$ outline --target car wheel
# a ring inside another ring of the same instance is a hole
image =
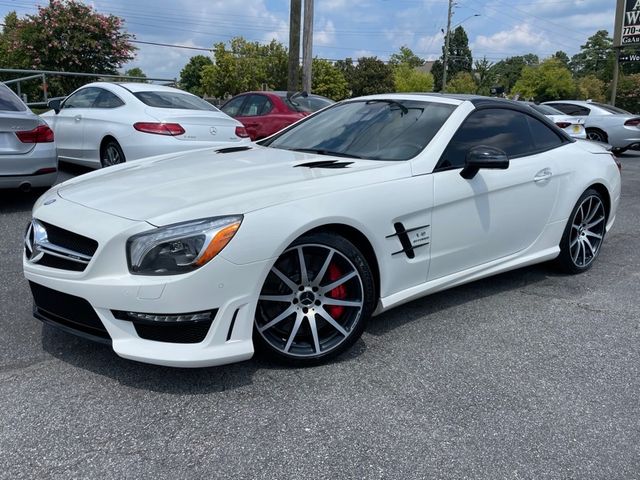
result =
[[[590,129],[586,129],[586,133],[587,137],[588,140],[600,142],[605,143],[607,143],[608,139],[606,133],[603,131],[598,129],[592,128],[588,128]]]
[[[127,160],[126,159],[122,150],[118,143],[114,140],[109,140],[105,142],[101,149],[101,164],[103,168],[106,167],[123,163]]]
[[[590,268],[599,254],[606,231],[606,224],[607,214],[602,195],[594,189],[588,189],[581,196],[572,212],[562,238],[560,247],[561,252],[556,262],[562,270],[570,274],[580,273]]]
[[[375,290],[373,276],[365,258],[353,244],[342,237],[326,232],[302,237],[292,244],[278,259],[267,276],[258,301],[255,320],[254,337],[257,345],[281,360],[300,365],[315,364],[336,356],[353,345],[361,335],[375,305]]]

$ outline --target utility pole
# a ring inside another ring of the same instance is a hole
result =
[[[313,34],[314,1],[315,0],[304,0],[303,27],[303,70],[302,75],[303,85],[302,89],[308,93],[311,93],[312,85],[312,56]]]
[[[442,91],[444,91],[446,87],[448,62],[449,44],[451,21],[453,13],[453,0],[448,0],[448,13],[447,26],[445,36],[445,46],[443,58],[443,70],[442,87]]]
[[[617,89],[619,80],[619,76],[620,62],[619,57],[621,52],[621,48],[614,48],[615,56],[615,61],[614,66],[613,77],[611,87],[611,93],[610,104],[615,107],[616,101]]]
[[[289,92],[294,92],[298,90],[298,78],[300,51],[301,4],[302,0],[291,0],[290,13],[289,51],[288,68],[288,77],[287,88]]]

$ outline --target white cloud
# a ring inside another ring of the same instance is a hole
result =
[[[314,45],[322,46],[334,44],[336,41],[336,30],[334,24],[332,20],[326,20],[320,27],[315,25],[314,36]]]
[[[527,50],[541,51],[541,49],[548,49],[554,44],[549,40],[548,35],[539,30],[532,28],[529,24],[525,23],[514,26],[512,29],[497,32],[489,36],[482,35],[478,35],[470,48],[479,50],[479,53],[494,53],[523,52]]]

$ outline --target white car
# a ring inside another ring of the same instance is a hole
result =
[[[62,101],[56,99],[48,103],[52,110],[42,114],[55,133],[60,160],[92,167],[103,167],[151,156],[209,147],[229,146],[249,144],[248,134],[242,124],[195,95],[171,87],[141,83],[116,83],[96,82],[81,87]]]
[[[543,105],[548,105],[570,116],[584,118],[587,136],[589,140],[606,143],[613,147],[613,152],[619,154],[629,149],[640,149],[640,115],[636,115],[619,108],[610,105],[589,101],[562,100],[546,102]]]
[[[251,358],[256,341],[277,358],[301,364],[315,363],[341,353],[359,338],[370,316],[431,293],[519,267],[554,259],[566,272],[579,273],[591,268],[615,219],[620,197],[620,172],[613,156],[598,144],[572,139],[545,117],[516,102],[474,96],[391,94],[346,100],[322,110],[262,141],[261,145],[161,156],[86,174],[56,186],[37,201],[26,237],[23,264],[35,301],[35,316],[62,329],[110,344],[118,356],[168,366],[193,367],[219,365]]]
[[[584,126],[585,121],[584,118],[573,117],[566,115],[562,112],[548,105],[542,105],[531,102],[523,102],[525,103],[538,112],[546,116],[567,133],[574,138],[583,139],[587,138],[586,130]]]

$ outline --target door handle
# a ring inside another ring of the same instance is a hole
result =
[[[80,115],[76,115],[74,118],[75,121],[78,122],[82,119],[82,116]]]
[[[534,181],[538,183],[544,182],[549,180],[553,175],[553,174],[551,170],[552,169],[546,168],[537,173],[534,177]]]

